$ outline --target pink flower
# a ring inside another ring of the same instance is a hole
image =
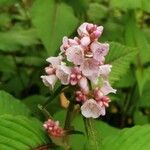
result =
[[[71,72],[70,79],[70,81],[71,85],[75,85],[79,82],[82,77],[80,68],[78,67],[74,67]]]
[[[60,48],[61,52],[65,52],[68,48],[72,46],[79,45],[79,40],[76,36],[74,39],[67,39],[69,38],[65,36],[64,38],[63,36],[63,43]]]
[[[104,95],[100,89],[99,88],[95,88],[94,91],[94,98],[97,102],[98,101],[102,99]]]
[[[88,36],[84,36],[86,37],[81,38],[80,42],[82,46],[86,47],[87,46],[91,43],[91,41],[89,37]]]
[[[88,23],[84,23],[80,25],[77,31],[80,37],[88,36],[92,39],[90,40],[94,40],[93,41],[98,39],[101,35],[103,31],[103,27],[102,26],[98,26],[93,24]]]
[[[50,63],[53,68],[57,68],[57,66],[61,65],[62,59],[64,57],[60,56],[56,56],[58,57],[50,57],[45,60]]]
[[[76,97],[76,101],[81,102],[83,102],[87,100],[87,97],[85,93],[81,90],[80,91],[76,91],[75,95]]]
[[[71,70],[71,68],[64,65],[60,65],[57,69],[56,71],[56,75],[60,80],[63,85],[68,85],[70,80]]]
[[[49,75],[55,74],[55,68],[52,67],[52,65],[47,66],[49,67],[45,67],[45,72]]]
[[[43,125],[43,126],[47,131],[50,136],[59,137],[65,136],[64,135],[64,130],[60,127],[59,126],[59,122],[58,121],[54,121],[50,119],[48,119]]]
[[[80,47],[82,46],[73,46],[67,49],[65,55],[66,53],[67,59],[68,61],[72,62],[76,65],[79,65],[83,63],[84,57],[84,50]]]
[[[101,75],[104,79],[108,79],[108,76],[111,71],[112,65],[110,65],[106,64],[108,65],[103,65],[99,66],[99,75]]]
[[[103,107],[108,107],[109,106],[110,98],[108,96],[104,96],[98,101],[97,101],[100,106]]]
[[[89,118],[97,118],[101,115],[105,115],[105,107],[100,107],[100,106],[94,99],[90,99],[86,101],[85,101],[83,105],[81,107],[81,112],[84,117]]]
[[[47,75],[49,76],[45,75],[43,76],[41,76],[43,82],[45,86],[47,86],[53,89],[56,82],[58,78],[57,79],[56,75]]]
[[[99,75],[99,62],[94,59],[90,58],[87,58],[83,60],[85,61],[81,64],[80,68],[81,66],[82,74],[88,78],[90,80],[94,82],[96,82],[97,79]]]
[[[101,90],[101,91],[104,95],[108,95],[110,93],[116,93],[116,89],[113,89],[111,86],[108,81],[103,81],[103,85],[100,90]]]
[[[93,58],[98,61],[99,61],[102,65],[105,59],[105,55],[106,56],[109,50],[109,44],[106,43],[104,44],[97,42],[93,42],[90,47],[92,52],[93,52]]]
[[[79,81],[79,83],[78,83],[80,87],[82,90],[83,91],[87,94],[89,91],[88,81],[86,77],[82,77]]]

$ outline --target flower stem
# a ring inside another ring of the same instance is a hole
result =
[[[96,131],[95,132],[94,123],[93,121],[95,121],[91,118],[83,118],[84,120],[85,128],[88,140],[88,149],[91,150],[100,150],[100,143],[99,138]]]
[[[73,115],[74,111],[74,103],[70,101],[69,107],[68,108],[66,117],[65,121],[64,130],[70,130],[71,128],[71,124],[73,119],[74,113]],[[67,147],[64,149],[69,150],[71,149],[69,143],[69,135],[66,135],[63,140],[66,146]]]

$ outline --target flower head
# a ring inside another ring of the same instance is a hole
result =
[[[56,121],[49,119],[43,124],[43,126],[46,130],[50,136],[56,137],[60,137],[64,136],[64,131],[59,125],[59,121]]]
[[[81,111],[82,115],[88,118],[92,117],[93,118],[97,118],[100,116],[105,115],[106,109],[109,105],[110,100],[108,94],[112,93],[116,93],[116,90],[112,88],[108,80],[109,79],[109,75],[111,71],[112,65],[108,64],[105,64],[105,58],[109,51],[109,43],[104,43],[98,42],[98,38],[102,35],[103,30],[103,26],[98,26],[94,24],[85,22],[86,23],[81,24],[77,30],[79,36],[72,39],[65,36],[62,41],[62,45],[60,47],[60,51],[59,56],[55,57],[49,57],[46,61],[50,64],[45,69],[46,75],[41,76],[43,83],[47,86],[53,89],[57,80],[61,82],[59,83],[65,85],[72,87],[73,85],[75,88],[74,96],[75,102],[80,103],[81,107]],[[94,89],[92,89],[92,85],[98,83],[99,79],[102,81],[102,85],[100,85]],[[56,122],[53,123],[58,127]],[[52,123],[52,121],[46,123]]]
[[[86,101],[85,102],[81,107],[81,112],[84,117],[89,118],[97,118],[101,115],[104,115],[105,113],[105,107],[101,107],[94,99],[90,99]]]

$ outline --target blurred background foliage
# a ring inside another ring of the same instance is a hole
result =
[[[32,111],[34,115],[43,120],[36,105],[42,104],[46,101],[50,94],[49,90],[41,82],[40,77],[44,72],[43,68],[47,65],[45,59],[50,56],[55,55],[59,53],[59,48],[61,44],[63,36],[67,36],[72,37],[76,35],[76,30],[79,25],[84,22],[90,22],[105,26],[104,27],[104,33],[100,40],[102,42],[107,41],[112,45],[110,52],[106,61],[113,64],[114,68],[111,75],[110,80],[113,85],[117,90],[117,94],[111,96],[112,102],[107,111],[107,115],[101,119],[111,125],[120,128],[150,123],[150,51],[150,0],[0,0],[0,89],[4,90],[25,103]],[[48,109],[53,115],[59,110],[60,106],[59,101],[53,101],[48,105]],[[1,96],[0,99],[4,99]]]

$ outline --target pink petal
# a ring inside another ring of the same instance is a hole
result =
[[[79,82],[79,85],[82,90],[86,93],[90,92],[89,91],[89,88],[87,78],[86,77],[82,77]]]
[[[93,53],[93,58],[97,60],[98,61],[103,62],[105,60],[104,56],[106,56],[109,50],[109,44],[105,43],[104,44],[97,42],[93,42],[90,47]]]
[[[48,75],[50,76],[43,75],[45,76],[41,76],[43,82],[45,86],[51,87],[53,89],[56,82],[58,78],[57,79],[56,75]]]
[[[103,106],[102,105],[100,112],[100,113],[103,117],[106,113],[106,108]]]
[[[90,43],[91,42],[89,37],[87,36],[83,37],[80,41],[82,46],[88,46]]]
[[[88,58],[84,60],[83,64],[81,64],[81,68],[83,75],[87,77],[91,80],[94,80],[98,78],[99,70],[99,62],[94,59],[90,58]]]
[[[79,35],[79,36],[83,37],[84,36],[88,36],[89,34],[87,30],[87,27],[88,23],[84,22],[86,23],[81,24],[77,30],[77,31]]]
[[[103,87],[102,85],[101,91],[102,91],[104,95],[106,95],[110,93],[116,93],[116,89],[113,89],[110,85],[108,81],[104,81],[103,83]]]
[[[60,48],[61,52],[64,52],[67,47],[69,46],[68,43],[68,37],[64,36],[63,38],[63,42],[61,43],[63,43]]]
[[[69,84],[71,71],[71,68],[64,65],[60,65],[57,69],[56,72],[56,76],[60,79],[62,84],[66,85]]]
[[[112,65],[101,65],[99,68],[99,74],[102,75],[102,76],[107,78],[109,74],[111,71]]]
[[[62,56],[58,56],[56,57],[50,57],[45,60],[50,63],[51,63],[52,67],[55,68],[59,65],[60,65],[62,60]]]
[[[74,63],[76,65],[80,65],[83,61],[84,57],[84,53],[82,48],[79,46],[73,46],[69,48],[66,50],[66,52],[67,60]]]
[[[90,99],[86,101],[85,101],[83,105],[81,107],[81,112],[84,117],[89,118],[98,118],[101,114],[101,108],[94,99]]]

